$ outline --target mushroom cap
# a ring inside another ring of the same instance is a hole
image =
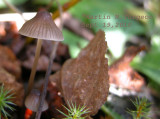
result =
[[[39,103],[40,95],[40,91],[36,89],[33,89],[30,94],[26,97],[25,104],[26,107],[31,110],[35,112],[37,112]],[[42,111],[44,111],[48,109],[48,105],[45,99],[42,109]]]
[[[59,41],[63,41],[64,39],[62,33],[58,27],[57,27],[52,18],[50,14],[50,13],[45,10],[40,10],[42,11],[37,12],[36,16],[24,23],[24,24],[19,31],[20,34],[26,36],[34,38],[48,40]]]

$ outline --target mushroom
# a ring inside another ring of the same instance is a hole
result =
[[[30,93],[26,98],[25,102],[25,106],[29,109],[35,112],[37,112],[39,103],[40,95],[40,91],[37,89],[33,89]],[[45,99],[42,109],[42,111],[44,111],[48,109],[48,105],[46,100]]]
[[[44,81],[42,95],[41,93],[39,104],[38,111],[37,111],[35,119],[40,119],[40,118],[42,111],[42,107],[45,100],[46,95],[47,91],[48,82],[51,71],[51,66],[52,68],[54,57],[55,59],[57,47],[59,42],[55,42],[50,56],[48,68],[45,75]],[[63,25],[62,16],[62,9],[60,5],[59,4],[59,8],[61,15],[61,29]],[[62,33],[57,34],[55,35],[59,35],[60,40],[63,40],[64,39]],[[56,31],[61,31],[59,30],[58,30]]]
[[[60,41],[62,41],[64,39],[62,33],[58,28],[52,19],[50,13],[45,10],[42,10],[38,12],[35,17],[28,21],[24,23],[24,24],[20,30],[19,31],[20,34],[26,36],[38,39],[37,44],[36,50],[35,57],[33,65],[30,76],[29,81],[27,92],[26,94],[29,94],[33,86],[36,71],[37,63],[38,65],[38,60],[40,53],[42,44],[42,40]]]

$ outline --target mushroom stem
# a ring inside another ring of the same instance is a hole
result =
[[[38,39],[36,49],[34,61],[30,76],[29,81],[29,82],[26,95],[28,95],[32,89],[33,87],[34,80],[37,66],[39,57],[40,55],[40,53],[42,45],[42,40],[40,39]]]
[[[40,119],[40,118],[42,111],[43,104],[46,96],[47,89],[49,76],[50,76],[51,70],[53,64],[53,60],[55,59],[57,47],[58,47],[59,42],[54,42],[53,48],[49,61],[49,65],[45,75],[43,89],[42,93],[41,93],[39,102],[38,111],[37,111],[35,119]]]

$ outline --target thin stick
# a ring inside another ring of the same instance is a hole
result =
[[[77,3],[81,1],[82,0],[70,0],[70,1],[64,4],[62,8],[63,11],[65,11],[77,4]],[[53,13],[55,14],[51,17],[54,19],[56,18],[61,14],[59,10],[57,10]]]
[[[51,70],[53,63],[54,58],[55,59],[57,47],[59,43],[60,42],[55,42],[53,48],[49,61],[49,65],[45,76],[43,89],[42,94],[41,94],[39,103],[38,112],[37,111],[35,119],[40,119],[41,113],[42,113],[42,109],[46,95],[48,83],[49,78],[51,71]]]
[[[64,22],[63,23],[63,18],[62,13],[63,15],[63,9],[59,1],[57,0],[56,0],[57,6],[58,4],[58,9],[60,13],[60,22],[61,20],[60,29],[62,30]]]
[[[13,5],[6,0],[3,0],[6,5],[14,12],[20,14],[21,16],[24,20],[25,21],[26,21],[21,11],[18,9]]]
[[[38,39],[36,49],[35,57],[33,65],[30,76],[29,81],[29,82],[26,95],[27,96],[30,92],[33,87],[35,75],[38,62],[38,60],[39,58],[42,45],[42,40],[40,39]]]

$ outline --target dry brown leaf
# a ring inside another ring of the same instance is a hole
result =
[[[78,105],[84,105],[91,111],[89,115],[93,115],[96,114],[100,107],[104,104],[107,99],[108,91],[109,87],[108,76],[108,61],[105,57],[105,55],[107,48],[107,44],[105,41],[105,34],[104,32],[100,30],[96,35],[94,39],[90,42],[88,46],[81,51],[79,55],[76,59],[71,59],[65,62],[61,71],[61,82],[63,93],[64,98],[66,102],[68,102],[67,101],[76,103]]]
[[[57,119],[58,117],[58,119],[60,118],[64,118],[64,114],[63,116],[58,110],[60,110],[65,113],[67,113],[67,110],[62,106],[66,104],[64,102],[62,96],[60,96],[60,92],[58,91],[56,83],[55,84],[52,80],[52,82],[49,82],[48,87],[47,91],[48,89],[48,94],[47,99],[49,106],[50,104],[48,112],[52,115],[51,116]]]
[[[24,105],[23,104],[24,90],[23,85],[17,82],[15,78],[15,76],[13,76],[13,75],[9,73],[5,70],[2,68],[0,68],[0,78],[1,76],[0,80],[0,84],[4,84],[4,88],[8,90],[11,90],[11,95],[12,93],[14,98],[10,101],[13,101],[16,105],[20,106]]]
[[[16,57],[13,53],[8,47],[4,46],[1,46],[0,44],[0,67],[2,67],[10,73],[14,75],[15,77],[16,75],[16,79],[19,79],[21,75],[21,70],[20,63],[16,58]]]
[[[5,24],[2,22],[0,22],[0,43],[2,40],[2,36],[3,38],[6,34],[5,28]]]
[[[53,43],[49,40],[43,40],[42,47],[42,54],[44,54],[49,57],[52,51]]]
[[[44,41],[43,44],[42,48],[41,55],[39,58],[38,64],[37,67],[37,71],[46,71],[48,67],[50,52],[51,54],[53,44],[52,44],[51,40],[50,42],[48,41]],[[57,50],[57,55],[55,59],[55,62],[53,62],[52,71],[56,71],[60,70],[61,66],[61,64],[63,64],[65,60],[69,58],[69,55],[68,46],[61,43],[59,43]],[[36,45],[31,44],[33,45],[28,45],[26,49],[27,49],[25,54],[24,52],[24,56],[25,55],[23,60],[25,60],[22,62],[22,66],[28,69],[31,69],[33,65],[34,58],[35,53]]]
[[[49,58],[47,56],[43,55],[42,54],[39,58],[37,67],[37,71],[43,71],[47,70],[47,69],[49,62]],[[30,59],[27,60],[22,63],[23,66],[28,69],[31,69],[32,65],[33,67],[34,56],[31,56]],[[55,71],[59,70],[61,67],[58,63],[53,62],[52,70]]]
[[[6,44],[7,42],[7,44],[11,42],[12,42],[13,39],[17,39],[19,36],[17,27],[16,22],[12,21],[13,22],[0,22],[0,29],[1,27],[0,32],[0,42]]]
[[[60,71],[56,72],[53,76],[52,74],[49,78],[50,83],[52,84],[52,83],[56,84],[56,86],[59,92],[60,91],[62,93],[61,80],[61,78]]]
[[[50,55],[52,51],[53,43],[52,42],[48,40],[44,40],[42,46],[42,54],[47,55],[45,56],[50,56]],[[68,46],[60,42],[58,45],[56,53],[57,56],[61,56],[66,57],[66,55],[69,55],[68,50]]]
[[[109,70],[109,80],[111,84],[115,84],[120,87],[127,89],[138,91],[140,91],[142,87],[143,85],[144,87],[145,83],[143,77],[139,75],[136,71],[131,68],[130,63],[135,56],[141,51],[145,49],[145,47],[141,46],[143,47],[130,46],[132,47],[129,47],[126,51],[123,56],[114,63],[111,66]]]
[[[19,37],[19,38],[14,39],[10,45],[10,47],[15,54],[18,55],[24,47],[26,41],[23,37]]]

